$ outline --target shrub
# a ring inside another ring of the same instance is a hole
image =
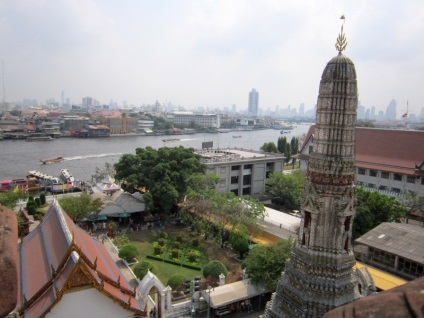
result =
[[[183,238],[181,236],[177,236],[176,239],[177,242],[182,243],[183,242]]]
[[[154,247],[154,254],[156,255],[160,255],[161,253],[161,246],[159,245],[155,246]]]
[[[38,197],[34,199],[35,205],[36,203],[37,208],[41,207],[41,202],[40,197],[39,199]]]
[[[161,237],[158,241],[158,243],[160,246],[164,246],[165,244],[165,240],[162,238]]]
[[[46,203],[46,198],[45,193],[41,193],[40,196],[40,201],[42,205],[45,205]]]
[[[227,269],[223,263],[217,260],[212,260],[204,266],[203,270],[203,274],[204,278],[213,277],[218,279],[221,273],[225,275],[227,274]]]
[[[188,260],[193,263],[197,261],[198,257],[200,256],[200,252],[199,251],[191,250],[188,254]]]
[[[175,241],[173,244],[173,248],[176,249],[180,249],[181,245],[182,244],[178,241]]]
[[[149,270],[151,271],[149,272],[153,272],[155,269],[154,265],[148,261],[143,261],[139,263],[134,267],[134,273],[138,279],[142,280]]]
[[[199,239],[193,239],[192,244],[193,247],[198,247],[199,245]]]
[[[36,211],[36,206],[34,202],[30,202],[30,201],[28,202],[26,207],[29,215],[35,215]]]
[[[123,235],[117,236],[113,239],[113,241],[114,245],[118,247],[118,249],[129,243],[130,243],[130,241],[128,237],[124,234]]]
[[[119,257],[124,259],[128,262],[129,262],[139,255],[139,253],[137,247],[133,244],[125,244],[119,251]]]
[[[171,290],[175,290],[184,282],[185,278],[183,275],[179,274],[173,274],[168,280],[167,285],[168,285],[173,289]]]
[[[178,259],[180,250],[176,248],[174,248],[171,252],[172,258],[174,259]]]
[[[168,233],[164,232],[160,232],[158,235],[158,237],[164,239],[165,241],[168,237]]]

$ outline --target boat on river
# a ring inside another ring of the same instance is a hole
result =
[[[45,159],[41,159],[40,162],[43,164],[49,164],[56,163],[64,161],[64,158],[60,156],[56,156],[58,157],[54,157]]]
[[[68,169],[61,169],[61,177],[65,183],[70,185],[73,186],[75,181],[75,179]]]
[[[181,139],[177,138],[166,138],[168,139],[163,139],[163,142],[169,142],[178,141]]]
[[[26,142],[43,141],[51,141],[54,139],[50,136],[35,136],[31,137],[27,137],[25,140]]]

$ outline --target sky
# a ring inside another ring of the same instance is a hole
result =
[[[399,1],[395,0],[319,0],[149,0],[1,0],[0,5],[0,53],[3,63],[4,90],[0,87],[0,100],[17,101],[26,98],[37,99],[39,103],[51,98],[61,101],[61,92],[75,104],[81,103],[83,97],[90,96],[107,105],[112,99],[119,104],[138,105],[169,102],[190,109],[198,107],[222,108],[236,105],[239,112],[247,109],[249,91],[255,88],[259,93],[259,107],[263,109],[298,107],[302,102],[308,110],[316,104],[320,79],[326,63],[337,54],[335,43],[342,24],[341,15],[346,15],[344,29],[348,44],[344,52],[356,65],[359,99],[363,106],[384,110],[392,99],[396,99],[398,117],[407,110],[419,114],[424,103],[424,0]]]

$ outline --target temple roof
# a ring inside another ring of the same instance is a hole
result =
[[[424,176],[424,172],[417,169],[424,163],[424,147],[420,147],[424,139],[424,131],[382,129],[372,128],[356,127],[355,162],[356,167],[386,171],[411,175],[420,175]],[[315,129],[314,125],[310,127],[300,152],[303,152],[303,149],[308,143],[313,136]],[[302,159],[307,159],[306,157],[298,155]]]
[[[64,293],[77,287],[95,288],[111,299],[131,312],[145,315],[143,309],[135,297],[135,293],[120,271],[117,265],[107,251],[103,244],[96,240],[74,224],[55,200],[43,218],[43,222],[27,236],[19,247],[21,279],[20,288],[19,311],[23,317],[38,317],[52,308],[56,303],[60,301]]]

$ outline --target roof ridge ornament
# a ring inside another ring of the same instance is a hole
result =
[[[337,38],[337,40],[335,46],[336,48],[339,52],[339,54],[342,54],[342,51],[345,50],[346,47],[348,43],[345,36],[343,32],[343,26],[345,22],[345,16],[343,15],[339,18],[343,20],[342,26],[341,27],[341,31]]]

